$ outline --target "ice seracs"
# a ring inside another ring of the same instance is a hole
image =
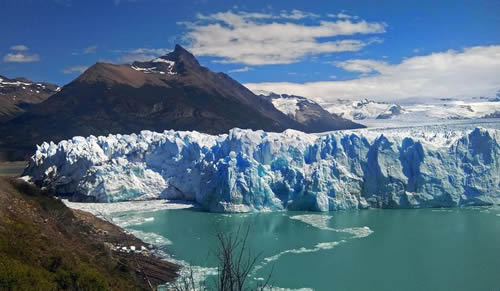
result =
[[[377,131],[373,130],[346,131],[317,135],[290,130],[280,133],[234,129],[227,134],[216,136],[194,132],[166,131],[162,133],[143,131],[139,134],[76,138],[58,143],[45,143],[39,146],[25,173],[37,184],[55,188],[59,194],[73,195],[75,199],[105,202],[162,198],[195,201],[208,211],[247,211],[304,210],[323,211],[356,208],[378,207],[397,208],[446,207],[500,203],[500,131],[493,129],[458,130],[454,128],[436,127]]]

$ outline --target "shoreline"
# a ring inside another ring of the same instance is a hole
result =
[[[102,242],[105,247],[117,257],[121,260],[132,262],[136,272],[147,284],[150,288],[155,290],[159,286],[174,281],[178,276],[182,266],[168,261],[163,257],[156,254],[157,247],[143,241],[119,226],[115,224],[86,211],[70,208],[74,215],[88,226],[92,228],[91,232],[95,236],[89,238],[96,242]]]
[[[18,272],[10,275],[10,284],[14,289],[23,287],[30,273],[38,278],[35,285],[30,286],[34,289],[50,286],[61,288],[65,286],[86,286],[91,289],[99,286],[117,290],[155,290],[159,286],[175,281],[180,274],[182,265],[161,255],[161,249],[151,245],[111,222],[97,217],[92,213],[68,207],[50,191],[44,190],[15,177],[0,177],[0,264],[4,266],[13,264]],[[0,267],[0,276],[5,275]]]

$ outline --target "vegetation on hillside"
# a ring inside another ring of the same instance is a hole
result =
[[[115,252],[107,246],[105,241],[92,225],[76,216],[74,212],[68,208],[48,191],[41,190],[31,185],[15,179],[0,178],[0,290],[151,290],[151,284],[140,273],[136,264],[137,260],[129,255]],[[174,278],[176,269],[172,267],[172,278]]]

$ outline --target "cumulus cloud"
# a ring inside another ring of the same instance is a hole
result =
[[[342,62],[338,62],[337,61],[336,66],[344,69],[345,70],[350,72],[369,73],[377,71],[380,72],[385,68],[389,66],[388,64],[382,61],[379,61],[367,59],[356,59],[354,60],[349,60]]]
[[[306,12],[299,10],[295,9],[290,12],[285,11],[281,11],[279,18],[290,19],[298,20],[306,18],[318,18],[321,16],[320,15],[308,12]]]
[[[10,48],[13,52],[6,54],[3,58],[3,62],[7,62],[22,63],[36,62],[40,60],[39,56],[40,55],[32,53],[28,53],[29,49],[27,46],[23,45],[15,45],[10,47]]]
[[[81,74],[82,73],[86,70],[87,70],[88,66],[80,65],[76,66],[75,66],[63,69],[62,73],[63,72],[65,74],[72,74],[77,73]]]
[[[9,53],[3,57],[3,61],[6,62],[26,63],[32,62],[36,62],[40,59],[38,55],[36,54],[13,53],[12,53]]]
[[[283,11],[279,14],[240,12],[227,11],[208,15],[198,14],[198,22],[181,22],[187,29],[186,40],[190,43],[191,49],[196,55],[219,57],[221,63],[239,63],[249,65],[287,64],[298,62],[306,56],[349,51],[358,51],[369,44],[380,40],[372,37],[368,40],[350,39],[344,37],[357,35],[378,34],[385,32],[386,25],[381,22],[354,21],[350,19],[339,19],[335,21],[315,20],[319,15],[298,10],[293,10],[289,12]],[[315,22],[307,24],[295,20],[308,18]]]
[[[241,68],[230,70],[229,73],[231,73],[246,72],[254,70],[253,69],[253,68],[246,66]]]
[[[114,51],[118,53],[122,53],[125,55],[120,56],[117,61],[119,63],[132,63],[135,61],[149,61],[160,56],[168,54],[171,50],[163,48],[134,48],[136,49]]]
[[[460,97],[484,95],[493,95],[500,87],[500,45],[468,47],[460,51],[452,50],[407,58],[398,64],[390,64],[382,61],[365,59],[355,59],[337,63],[334,65],[348,71],[361,73],[360,77],[352,80],[312,82],[306,83],[274,82],[268,83],[251,83],[245,84],[250,90],[262,90],[306,96],[314,99],[319,102],[329,102],[339,98],[346,99],[357,99],[367,97],[382,100],[394,100],[417,97]]]
[[[11,46],[10,49],[16,51],[27,51],[29,48],[27,46],[23,45],[13,45],[15,46]]]
[[[333,14],[327,14],[327,16],[331,18],[346,19],[356,19],[360,18],[358,16],[354,16],[347,14],[344,12],[339,12],[341,13]]]

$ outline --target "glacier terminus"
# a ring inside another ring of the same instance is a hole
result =
[[[276,133],[238,129],[232,129],[228,134],[211,135],[194,132],[166,131],[162,133],[143,131],[138,134],[78,137],[56,143],[43,143],[32,157],[24,175],[37,185],[54,188],[57,193],[79,201],[112,202],[133,200],[164,199],[192,201],[198,203],[204,210],[216,212],[239,212],[293,210],[325,211],[373,207],[392,208],[453,207],[469,205],[490,205],[500,203],[500,130],[480,128],[458,130],[443,126],[430,130],[423,128],[411,128],[387,130],[359,130],[331,132],[322,134],[308,134],[292,130]]]

